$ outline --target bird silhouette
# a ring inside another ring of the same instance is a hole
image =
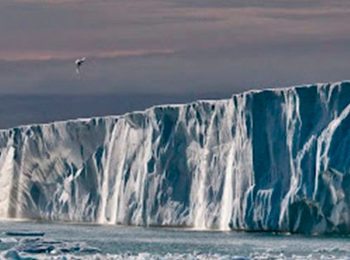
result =
[[[78,59],[75,61],[76,67],[76,73],[79,74],[80,74],[80,66],[85,62],[86,58],[87,57],[82,57],[84,58]]]

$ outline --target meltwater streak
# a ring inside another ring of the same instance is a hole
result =
[[[289,88],[247,92],[235,95],[231,99],[215,101],[198,101],[190,104],[157,106],[142,112],[135,112],[121,116],[73,120],[48,124],[23,126],[0,131],[0,218],[35,218],[51,220],[82,221],[115,224],[181,226],[203,229],[304,232],[309,233],[350,233],[350,172],[350,81],[333,84],[322,84]]]

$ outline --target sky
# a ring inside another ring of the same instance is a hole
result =
[[[24,98],[35,96],[82,96],[137,95],[186,96],[185,101],[190,96],[208,96],[212,93],[228,96],[249,89],[283,87],[319,82],[329,82],[349,79],[350,65],[350,1],[345,0],[163,0],[0,0],[0,98],[9,95],[20,95]],[[88,57],[78,76],[75,72],[74,60],[84,56]]]

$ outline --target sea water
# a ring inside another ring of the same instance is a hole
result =
[[[200,231],[188,229],[152,227],[139,227],[107,225],[56,223],[25,221],[1,221],[0,226],[0,259],[119,259],[148,260],[201,260],[218,259],[222,260],[237,259],[350,259],[350,236],[313,236],[267,233]]]

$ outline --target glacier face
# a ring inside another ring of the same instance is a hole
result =
[[[153,107],[143,112],[136,112],[121,116],[75,120],[41,125],[23,126],[0,131],[0,218],[35,218],[52,220],[81,221],[116,224],[185,226],[200,229],[279,231],[314,233],[336,232],[341,233],[350,233],[350,81],[332,84],[321,84],[280,89],[244,92],[226,100],[212,101],[198,101],[190,104]]]

